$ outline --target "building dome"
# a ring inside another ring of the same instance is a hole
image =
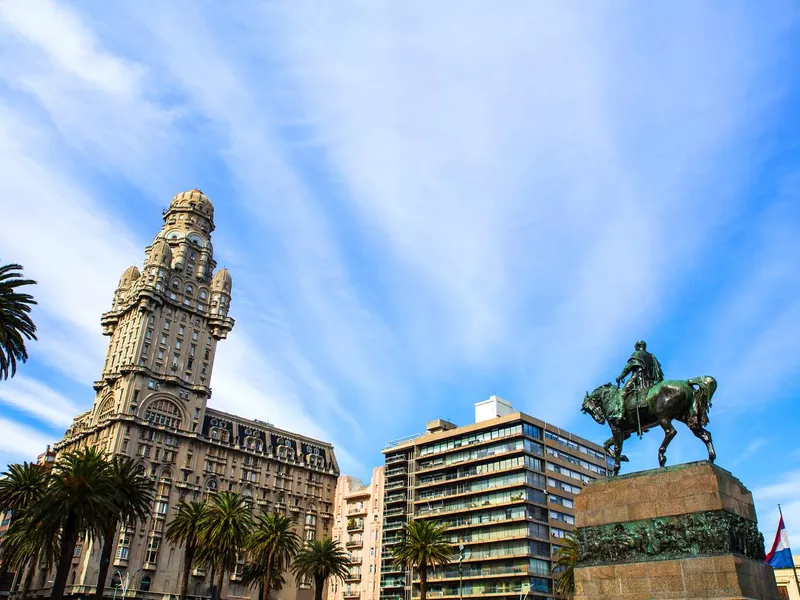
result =
[[[222,268],[213,276],[211,286],[213,291],[222,291],[230,294],[232,287],[232,279],[230,273],[226,268]]]
[[[163,239],[157,239],[153,244],[150,249],[148,260],[149,263],[167,266],[171,266],[172,256],[172,252],[167,242]]]
[[[119,283],[118,288],[127,288],[137,280],[140,278],[140,273],[139,269],[135,266],[129,266],[125,271],[121,277]]]
[[[177,194],[172,200],[168,210],[181,209],[188,210],[193,209],[198,211],[210,220],[213,220],[214,208],[209,198],[198,189],[193,189]]]

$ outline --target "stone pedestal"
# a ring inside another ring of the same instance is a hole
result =
[[[580,560],[575,570],[576,600],[693,599],[708,598],[746,600],[779,600],[773,569],[764,563],[763,537],[758,533],[752,495],[731,473],[704,461],[635,473],[596,481],[586,486],[577,497],[575,509]]]

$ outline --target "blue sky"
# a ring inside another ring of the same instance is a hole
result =
[[[160,227],[160,212],[175,193],[197,186],[216,204],[215,256],[233,274],[235,330],[218,349],[211,406],[333,441],[344,471],[366,477],[385,441],[424,430],[426,420],[443,417],[464,425],[473,419],[473,403],[499,393],[517,408],[601,443],[608,433],[578,411],[584,392],[616,377],[637,339],[644,337],[671,379],[711,374],[720,381],[710,418],[720,461],[754,491],[767,539],[773,535],[775,503],[785,503],[789,533],[800,540],[800,412],[800,109],[800,8],[791,1],[659,3],[404,2],[236,2],[134,2],[9,0],[0,11],[0,261],[22,263],[37,285],[39,339],[16,379],[0,383],[0,464],[32,458],[91,403],[107,342],[98,325],[125,267],[143,262],[143,250]],[[655,467],[659,433],[629,443],[630,469]],[[705,457],[702,444],[681,427],[668,455],[671,464]]]

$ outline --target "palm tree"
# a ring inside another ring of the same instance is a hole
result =
[[[178,505],[175,515],[168,525],[166,533],[167,539],[175,543],[184,545],[183,569],[181,583],[179,600],[186,600],[189,577],[199,543],[198,537],[205,514],[206,504],[198,502],[183,502]]]
[[[25,515],[31,513],[47,492],[48,480],[48,471],[39,464],[25,462],[21,464],[12,464],[0,478],[0,513],[12,512],[8,532],[3,541],[2,571],[9,565],[19,572],[28,567],[28,572],[23,582],[22,599],[26,598],[36,566],[40,559],[40,552],[51,559],[52,541],[58,537],[56,532],[47,530]]]
[[[8,379],[9,375],[13,377],[16,372],[17,361],[25,362],[28,357],[24,339],[35,340],[36,327],[30,316],[31,306],[37,304],[31,295],[16,291],[19,287],[36,284],[34,280],[21,279],[22,266],[17,264],[0,265],[0,379]]]
[[[252,564],[261,568],[261,600],[268,600],[269,593],[271,588],[271,579],[276,565],[282,565],[292,559],[300,549],[300,539],[293,529],[295,524],[294,519],[275,513],[258,516],[255,522],[246,546],[250,554]]]
[[[312,539],[307,544],[295,557],[292,569],[299,578],[313,577],[315,585],[315,600],[321,600],[326,580],[332,576],[342,580],[348,575],[351,563],[347,555],[336,541],[329,539],[320,540]]]
[[[395,547],[393,552],[395,564],[407,569],[417,568],[420,581],[420,600],[426,600],[427,594],[427,579],[428,569],[436,566],[449,564],[455,553],[455,548],[447,539],[447,525],[433,521],[423,520],[411,520],[406,525],[403,531],[401,542]]]
[[[95,600],[102,600],[114,545],[120,523],[132,526],[139,520],[145,520],[153,501],[153,482],[146,476],[144,468],[138,460],[125,456],[115,456],[109,464],[108,475],[111,481],[112,493],[107,506],[106,517],[102,527],[103,543],[95,594]]]
[[[244,495],[224,490],[212,496],[206,510],[202,521],[198,538],[200,543],[198,557],[202,561],[211,564],[215,568],[218,579],[218,598],[221,598],[225,572],[234,568],[239,554],[243,549],[249,536],[252,524],[249,500]]]
[[[61,528],[61,543],[51,596],[51,600],[62,600],[76,545],[80,536],[100,534],[108,514],[107,507],[115,496],[112,480],[109,474],[109,463],[102,453],[93,447],[64,453],[55,463],[50,474],[48,492],[36,508],[33,516],[46,528]]]
[[[37,565],[43,565],[46,570],[50,569],[59,553],[60,543],[59,531],[52,523],[48,526],[31,517],[32,510],[21,514],[17,511],[17,517],[11,522],[3,539],[3,560],[5,565],[20,573],[27,569],[23,582],[20,600],[26,600],[30,589]]]
[[[558,548],[554,554],[554,571],[560,572],[554,587],[554,591],[557,598],[566,599],[573,597],[575,588],[574,571],[578,556],[578,547],[577,540],[573,532],[569,532],[565,537],[563,541],[563,545]]]
[[[249,562],[244,567],[242,577],[243,584],[252,587],[258,586],[259,590],[259,597],[267,598],[268,593],[264,595],[264,581],[265,577],[263,565],[256,563]],[[285,571],[284,565],[279,561],[274,561],[269,576],[269,582],[270,590],[280,591],[286,583],[284,575]]]

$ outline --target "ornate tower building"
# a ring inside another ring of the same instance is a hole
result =
[[[196,432],[202,423],[206,402],[211,393],[210,380],[217,342],[226,337],[235,322],[228,315],[231,297],[232,279],[226,268],[216,271],[210,235],[214,228],[212,203],[197,189],[176,195],[163,215],[164,224],[147,250],[142,271],[133,265],[123,273],[114,296],[112,309],[101,317],[102,332],[111,338],[101,378],[94,385],[97,395],[94,407],[95,423],[114,413],[135,414],[142,402],[157,397],[180,399],[177,412],[173,409],[174,403],[155,403],[145,417],[156,422],[171,422]]]
[[[304,540],[331,535],[334,495],[339,470],[331,444],[277,428],[264,421],[236,416],[209,407],[211,375],[218,341],[225,339],[235,323],[228,315],[233,281],[225,268],[217,270],[211,242],[214,208],[206,195],[195,189],[176,195],[163,213],[164,224],[146,250],[143,266],[126,268],[114,293],[112,308],[101,317],[102,331],[111,338],[91,409],[78,416],[54,448],[57,453],[92,445],[110,453],[138,456],[155,484],[155,498],[149,518],[133,527],[120,527],[106,589],[109,599],[116,592],[114,576],[123,577],[126,596],[155,600],[178,594],[183,550],[165,539],[165,528],[181,500],[202,500],[218,490],[232,490],[251,498],[254,512],[279,512],[295,518],[297,532]],[[77,548],[66,594],[84,596],[94,593],[101,546],[91,540]],[[243,600],[258,593],[242,584],[243,556],[234,571],[227,574],[222,597]],[[314,590],[287,573],[284,588],[273,591],[274,600],[311,600]],[[193,570],[188,594],[196,600],[210,598],[211,577],[202,570]],[[34,580],[33,597],[49,597],[48,574],[41,571]]]

